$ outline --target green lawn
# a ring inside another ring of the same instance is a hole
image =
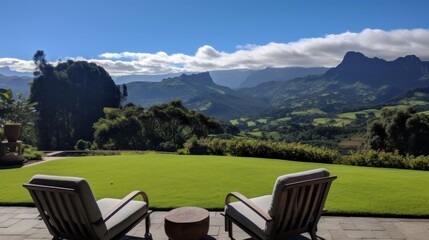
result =
[[[97,198],[110,197],[121,198],[134,189],[144,190],[148,194],[152,208],[168,208],[189,205],[193,205],[213,209],[222,209],[227,192],[238,191],[249,197],[253,197],[271,193],[275,179],[282,174],[323,167],[329,169],[333,175],[337,174],[338,178],[333,184],[326,206],[330,213],[413,215],[424,215],[429,216],[429,172],[422,171],[374,168],[298,162],[268,159],[230,157],[216,156],[192,156],[161,154],[152,153],[143,155],[127,155],[84,157],[53,161],[25,168],[0,170],[0,203],[30,203],[30,196],[21,185],[29,180],[31,176],[38,173],[49,174],[78,176],[86,178],[89,182]]]

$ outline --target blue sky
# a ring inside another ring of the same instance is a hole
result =
[[[310,39],[326,40],[332,35],[337,41],[348,37],[342,34],[357,34],[363,38],[373,37],[379,34],[378,30],[382,31],[384,37],[378,37],[379,44],[383,44],[383,38],[393,39],[400,35],[402,39],[401,47],[408,41],[408,36],[421,36],[417,45],[422,45],[421,41],[429,31],[429,21],[427,17],[429,1],[423,0],[406,1],[386,0],[335,1],[331,0],[258,1],[246,0],[106,0],[1,0],[0,28],[2,33],[0,37],[0,67],[8,65],[18,70],[23,63],[11,62],[10,59],[29,60],[37,49],[44,50],[50,61],[69,58],[93,60],[102,65],[115,74],[140,73],[162,73],[174,71],[241,68],[263,68],[264,64],[253,62],[247,65],[237,59],[261,57],[261,59],[273,57],[277,54],[254,55],[253,51],[259,47],[265,47],[265,53],[269,51],[275,52],[274,47],[286,47]],[[314,59],[305,62],[305,57],[316,53],[318,45],[308,46],[313,52],[307,49],[305,53],[300,52],[302,46],[298,44],[292,49],[286,49],[289,55],[282,55],[282,59],[292,58],[296,52],[302,60],[288,63],[276,61],[267,61],[267,66],[318,65],[330,66],[336,63],[346,50],[362,50],[364,54],[389,58],[398,57],[403,54],[419,54],[428,46],[389,52],[393,45],[386,45],[386,54],[380,49],[368,49],[361,46],[371,43],[361,40],[346,40],[356,42],[348,49],[342,44],[336,55],[330,53],[325,61]],[[221,64],[211,60],[221,58],[229,64]],[[130,64],[119,70],[121,63]],[[429,58],[429,53],[418,57]],[[407,30],[398,34],[396,30]],[[369,36],[363,36],[366,29]],[[155,64],[161,60],[160,66]]]

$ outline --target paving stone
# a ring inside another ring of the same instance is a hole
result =
[[[13,218],[16,214],[11,213],[7,213],[5,214],[0,214],[0,223],[6,220]]]
[[[333,230],[328,230],[329,234],[330,234],[332,239],[346,239],[347,237],[345,231],[341,229],[331,229]]]
[[[357,218],[353,218],[352,221],[358,229],[363,230],[384,230],[379,221],[373,218],[369,218],[359,217]]]
[[[210,218],[210,225],[220,226],[224,226],[224,224],[225,220],[223,216],[219,215],[217,216],[216,216],[212,218]]]
[[[36,208],[26,207],[21,207],[16,209],[14,209],[16,210],[12,212],[15,213],[24,213],[33,214],[38,213],[38,210]]]
[[[12,218],[28,219],[36,219],[40,216],[39,215],[38,213],[21,213],[16,215]]]
[[[366,238],[364,239],[371,238],[375,238],[375,234],[372,231],[368,230],[344,230],[345,234],[346,234],[347,238]]]
[[[320,229],[322,230],[318,230],[316,234],[319,237],[326,240],[331,240],[332,238],[328,230]]]
[[[412,219],[390,218],[339,217],[331,216],[323,216],[319,222],[317,235],[322,239],[328,240],[341,239],[411,239],[409,240],[429,239],[429,219]],[[33,208],[17,207],[0,207],[0,240],[28,240],[53,239],[42,220],[40,220],[37,209]],[[210,212],[210,226],[208,235],[204,240],[229,240],[228,234],[224,230],[224,217],[218,212]],[[164,231],[164,218],[168,211],[156,211],[151,216],[151,226],[150,230],[154,240],[166,240],[168,239]],[[142,221],[125,236],[121,240],[147,240],[144,238],[145,230],[145,221]],[[234,236],[237,240],[250,239],[248,235],[234,224],[233,230]],[[310,239],[309,234],[304,234],[291,237],[290,240],[306,240]]]
[[[39,220],[29,219],[23,219],[6,228],[0,229],[0,234],[10,235],[19,234],[24,234],[30,230],[39,223]]]
[[[30,234],[28,238],[31,239],[52,239],[52,236],[47,229],[38,229],[36,230]]]
[[[20,235],[0,235],[0,240],[23,240],[27,237]]]
[[[5,220],[1,222],[0,223],[0,230],[1,232],[1,228],[7,228],[20,221],[20,219],[11,218],[6,220]]]
[[[9,213],[13,212],[17,210],[15,207],[3,207],[1,208],[0,209],[0,213]]]
[[[215,236],[219,235],[220,227],[218,226],[210,226],[209,228],[208,235]]]

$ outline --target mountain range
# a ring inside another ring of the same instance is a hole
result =
[[[408,56],[399,58],[393,61],[387,61],[377,58],[369,58],[358,52],[348,52],[341,63],[337,67],[329,69],[325,74],[303,77],[284,82],[277,81],[264,83],[252,88],[248,88],[237,90],[242,94],[257,98],[262,99],[274,107],[288,107],[297,110],[304,110],[310,108],[318,108],[328,112],[338,112],[348,108],[376,105],[381,104],[404,92],[420,87],[425,87],[429,86],[429,62],[425,62],[414,56]]]
[[[301,111],[317,108],[326,113],[336,113],[348,110],[374,106],[391,102],[403,102],[413,94],[414,89],[424,89],[429,88],[429,61],[424,61],[413,55],[398,58],[392,61],[387,61],[376,57],[370,58],[358,52],[347,52],[339,65],[331,69],[321,68],[270,68],[259,70],[227,70],[177,75],[141,76],[131,76],[122,81],[151,78],[151,81],[135,81],[127,83],[128,91],[127,101],[142,105],[146,107],[175,99],[181,99],[187,107],[194,109],[223,120],[227,120],[247,115],[258,114],[262,112],[280,116],[282,112]],[[0,75],[0,87],[24,90],[32,80],[28,77],[13,77]],[[420,95],[426,91],[420,90]]]
[[[33,78],[32,77],[22,76],[8,76],[1,74],[0,75],[0,88],[8,89],[12,89],[15,96],[19,93],[23,95],[24,97],[28,97],[29,95],[30,89],[30,85],[33,80]]]
[[[187,107],[203,112],[220,119],[224,120],[241,116],[260,110],[264,107],[263,102],[258,99],[252,99],[242,95],[236,91],[229,88],[215,84],[212,79],[209,72],[188,75],[184,74],[178,77],[164,79],[160,82],[133,82],[127,84],[128,94],[127,102],[131,102],[137,104],[147,107],[157,104],[168,102],[175,99],[181,99]]]
[[[220,70],[209,71],[211,77],[214,83],[234,89],[257,86],[258,84],[271,81],[286,81],[297,77],[301,77],[314,74],[320,74],[324,73],[329,69],[321,67],[310,68],[296,67],[287,67],[283,68],[268,68],[260,70],[246,69]],[[126,84],[132,82],[159,82],[164,79],[178,77],[184,74],[187,75],[195,74],[197,72],[186,72],[182,73],[175,73],[152,75],[129,75],[117,77],[112,77],[117,84]]]
[[[268,68],[261,70],[252,72],[240,85],[240,88],[254,87],[262,83],[274,81],[287,81],[295,78],[302,77],[310,75],[319,75],[325,73],[329,68],[319,67],[308,68],[300,67],[287,67],[285,68]]]
[[[129,101],[144,105],[149,105],[177,98],[182,99],[187,106],[206,113],[220,119],[229,119],[239,116],[255,114],[264,111],[273,114],[277,111],[302,111],[316,108],[328,113],[336,113],[356,108],[369,107],[385,103],[410,90],[421,87],[429,87],[429,62],[422,61],[416,56],[401,57],[393,61],[388,61],[377,58],[369,58],[358,52],[348,52],[337,67],[329,69],[323,74],[300,77],[289,80],[285,77],[281,78],[283,70],[275,69],[268,69],[252,72],[247,79],[262,79],[262,83],[256,86],[234,90],[215,84],[208,73],[203,73],[191,75],[183,75],[179,77],[166,79],[158,83],[148,83],[136,82],[128,84],[129,94]],[[274,76],[277,81],[266,81]],[[324,71],[321,67],[318,71]]]

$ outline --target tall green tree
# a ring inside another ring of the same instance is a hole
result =
[[[429,140],[429,116],[418,114],[411,108],[404,110],[383,110],[381,116],[368,125],[365,147],[369,149],[381,150],[389,152],[397,151],[401,154],[422,155],[429,155],[429,150],[428,146]]]
[[[182,147],[184,142],[192,136],[202,137],[212,133],[223,133],[220,123],[212,118],[191,110],[185,108],[180,100],[176,100],[166,104],[155,105],[146,110],[141,107],[130,104],[121,109],[117,109],[105,108],[105,117],[94,124],[95,132],[95,142],[99,148],[110,149],[156,150],[163,150],[172,151]]]
[[[79,139],[92,141],[94,130],[92,126],[103,114],[103,107],[119,107],[121,95],[119,90],[107,72],[101,67],[93,63],[89,63],[84,61],[72,61],[62,62],[54,67],[45,59],[45,55],[43,51],[37,51],[33,58],[36,68],[34,74],[35,78],[31,86],[30,101],[38,103],[36,107],[39,114],[36,124],[39,148],[48,150],[61,149],[73,149],[73,147]]]

